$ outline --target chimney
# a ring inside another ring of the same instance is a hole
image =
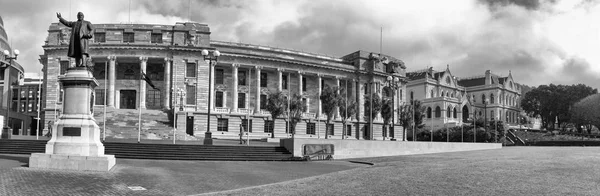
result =
[[[485,83],[486,85],[491,84],[491,72],[490,70],[486,70],[485,73]]]

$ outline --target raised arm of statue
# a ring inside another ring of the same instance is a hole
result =
[[[57,17],[59,20],[59,22],[68,27],[72,27],[74,22],[66,21],[68,20],[63,19],[60,13],[57,13]]]

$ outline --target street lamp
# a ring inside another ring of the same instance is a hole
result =
[[[387,77],[388,85],[392,90],[392,129],[395,133],[395,119],[397,116],[393,114],[396,114],[394,95],[396,94],[396,90],[401,86],[398,84],[399,79],[394,76],[393,74],[395,73],[392,68],[392,70],[391,75]],[[394,139],[395,137],[396,133],[395,135],[394,133]],[[404,133],[402,134],[404,135]],[[402,137],[404,138],[404,136]]]
[[[13,133],[10,133],[11,129],[9,125],[9,112],[11,103],[11,90],[12,84],[10,81],[10,77],[8,77],[5,82],[8,86],[7,107],[6,111],[4,127],[3,128],[3,133],[7,135],[6,136],[2,136],[8,138],[8,135]],[[9,60],[9,66],[6,66],[5,70],[8,70],[10,74],[10,66],[12,66],[13,60],[16,60],[18,55],[19,55],[19,50],[15,49],[13,52],[14,56],[10,57],[10,51],[6,50],[4,50],[4,54],[5,60]]]
[[[217,50],[212,51],[212,55],[210,55],[209,51],[205,49],[204,48],[201,52],[201,53],[205,61],[209,59],[209,91],[207,113],[207,130],[205,134],[204,144],[207,145],[212,145],[212,134],[210,131],[210,120],[212,105],[211,101],[212,97],[212,84],[213,84],[212,80],[213,60],[215,65],[218,61],[218,57],[220,56],[220,52]]]

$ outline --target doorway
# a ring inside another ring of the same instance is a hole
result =
[[[186,121],[186,133],[189,135],[193,136],[194,134],[194,117],[192,116],[187,116]]]
[[[136,91],[134,90],[120,90],[120,109],[136,109],[136,102],[135,104],[136,96]]]

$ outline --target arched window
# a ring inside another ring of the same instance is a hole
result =
[[[453,108],[453,118],[457,118],[457,109],[455,108]]]
[[[491,111],[490,112],[490,120],[495,120],[495,111],[493,110]]]
[[[446,77],[446,83],[449,84],[451,83],[450,78],[451,77]]]
[[[493,104],[495,103],[495,97],[493,93],[490,95],[490,103]]]
[[[441,116],[441,108],[438,106],[436,106],[435,112],[435,116],[436,118],[440,118]]]
[[[432,118],[432,111],[431,107],[428,107],[427,110],[427,118]]]
[[[449,118],[451,117],[451,109],[449,105],[447,108],[446,115],[446,117]]]
[[[410,93],[410,97],[411,105],[413,103],[414,97],[414,93],[412,90]]]
[[[482,102],[482,103],[486,103],[486,98],[485,94],[482,94],[481,98]]]

